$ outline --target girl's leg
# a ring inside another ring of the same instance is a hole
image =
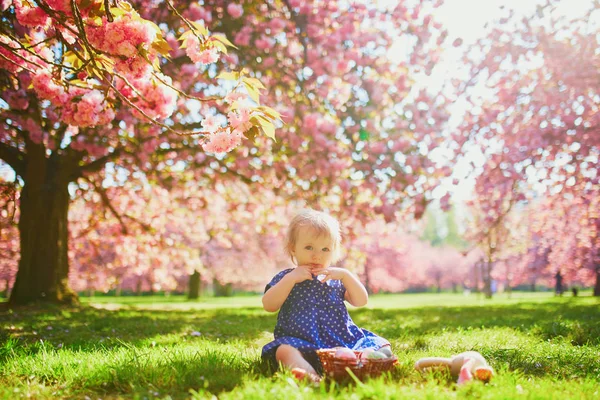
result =
[[[292,371],[297,378],[303,378],[306,374],[312,381],[317,381],[321,379],[309,362],[303,357],[301,352],[292,346],[283,344],[278,347],[276,353],[276,360]]]

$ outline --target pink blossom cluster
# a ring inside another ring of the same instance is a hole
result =
[[[234,43],[239,46],[249,46],[253,30],[252,26],[246,25],[245,25],[238,31],[234,38]]]
[[[102,125],[107,123],[114,119],[114,110],[105,100],[104,95],[99,91],[80,88],[72,88],[67,92],[64,87],[56,83],[48,71],[43,71],[33,77],[33,87],[39,97],[46,100],[50,100],[62,110],[61,115],[64,121],[71,125],[85,127]]]
[[[243,135],[237,131],[231,131],[230,127],[226,127],[218,130],[216,132],[208,134],[206,138],[206,142],[202,145],[203,149],[207,152],[216,153],[224,153],[229,152],[241,144]]]
[[[212,15],[210,11],[205,8],[201,6],[196,2],[192,2],[187,9],[183,15],[193,21],[202,21],[206,24],[212,23]]]
[[[52,100],[58,104],[65,103],[68,96],[63,86],[56,83],[56,82],[49,71],[45,70],[34,75],[32,81],[34,90],[41,99],[48,100]]]
[[[186,46],[186,53],[191,60],[195,63],[200,63],[206,65],[214,63],[218,61],[220,56],[219,51],[216,47],[207,48],[199,43],[201,42],[198,37],[194,35],[188,35],[185,39],[183,44]]]
[[[153,26],[148,22],[139,18],[136,14],[130,13],[117,18],[110,24],[104,16],[100,25],[89,27],[87,32],[89,41],[99,49],[109,54],[123,56],[128,58],[138,56],[140,48],[150,49],[153,41],[156,39],[157,32]]]
[[[235,19],[239,18],[243,15],[244,9],[243,11],[243,7],[241,4],[230,3],[227,7],[227,11],[230,16]]]
[[[26,118],[25,120],[20,123],[22,129],[29,133],[29,137],[31,141],[37,144],[41,144],[44,138],[44,134],[40,125],[34,120],[30,118]]]
[[[13,3],[17,19],[21,25],[29,27],[38,27],[47,28],[50,23],[50,18],[46,12],[34,3],[32,1],[14,0]]]
[[[0,35],[0,68],[8,71],[12,73],[16,73],[23,70],[24,67],[29,68],[32,64],[25,60],[29,60],[33,61],[34,56],[24,50],[18,50],[12,51],[6,48],[7,47],[14,49],[20,49],[20,44],[5,35]],[[37,62],[41,61],[36,58]]]
[[[139,79],[145,78],[151,74],[153,70],[152,65],[145,59],[143,57],[137,56],[138,57],[122,58],[117,59],[115,63],[115,69],[120,72],[127,76],[132,78]],[[156,56],[150,53],[149,58],[152,59],[156,58]]]
[[[11,109],[18,110],[26,110],[29,105],[29,100],[26,91],[22,89],[16,91],[12,90],[8,90],[3,93],[3,100],[7,102]]]
[[[71,148],[77,151],[83,151],[87,152],[89,156],[97,158],[101,157],[107,154],[109,150],[106,146],[101,145],[86,141],[85,136],[81,135],[77,135],[74,140],[69,144]]]
[[[88,90],[82,89],[83,93],[78,101],[79,96],[75,96],[65,104],[62,115],[64,121],[71,125],[82,127],[98,126],[107,124],[115,118],[114,109],[106,103],[104,96],[99,90]]]
[[[229,123],[233,131],[233,133],[237,133],[242,134],[252,127],[252,123],[250,121],[250,110],[246,108],[242,108],[235,111],[228,112],[228,117]]]
[[[214,133],[221,129],[221,125],[217,116],[213,115],[206,115],[202,121],[202,123],[203,131],[209,133]]]
[[[166,84],[172,85],[172,81],[170,77],[160,74],[156,74],[164,83],[155,78],[151,79],[133,79],[129,81],[129,85],[121,79],[118,79],[116,87],[122,95],[128,98],[148,116],[154,118],[165,119],[172,115],[176,107],[177,101],[177,92]],[[135,116],[142,117],[137,111],[134,111]]]
[[[262,35],[259,39],[256,40],[254,44],[255,44],[256,48],[262,51],[270,49],[274,47],[276,43],[276,41],[272,38],[266,35]]]

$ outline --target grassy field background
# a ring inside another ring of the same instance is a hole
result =
[[[489,301],[475,294],[417,294],[372,296],[367,307],[350,309],[351,316],[358,325],[389,339],[400,362],[392,374],[356,384],[340,385],[326,381],[317,388],[297,382],[286,371],[273,374],[260,362],[260,348],[271,339],[277,315],[262,311],[259,295],[228,298],[205,298],[190,303],[183,296],[101,297],[82,298],[83,305],[77,308],[31,307],[0,311],[0,398],[177,399],[181,398],[272,399],[329,398],[333,399],[462,398],[600,399],[600,300],[585,292],[579,297],[555,297],[550,293],[513,292],[510,297],[502,293]],[[497,376],[487,386],[479,382],[458,387],[448,375],[440,372],[421,375],[413,369],[414,361],[425,356],[448,356],[467,350],[476,350],[482,353],[496,370]]]

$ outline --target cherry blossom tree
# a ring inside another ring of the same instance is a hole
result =
[[[291,215],[288,204],[269,191],[259,192],[242,183],[216,183],[209,188],[199,188],[194,180],[170,190],[156,186],[145,185],[130,179],[125,191],[115,188],[104,191],[108,199],[104,199],[96,193],[85,193],[86,198],[77,200],[72,207],[70,254],[72,265],[70,277],[71,287],[81,291],[90,290],[109,291],[178,291],[191,290],[190,276],[196,275],[205,284],[212,282],[218,295],[224,288],[259,291],[277,271],[291,265],[291,260],[283,253],[285,226]]]
[[[360,3],[287,1],[270,3],[247,1],[236,5],[223,1],[202,2],[163,1],[143,2],[69,2],[3,2],[3,17],[7,22],[1,49],[5,88],[0,155],[24,182],[20,208],[39,211],[20,213],[21,263],[12,301],[19,302],[41,297],[55,302],[74,299],[67,286],[68,260],[66,240],[69,183],[76,183],[79,189],[106,193],[106,183],[123,186],[129,177],[139,173],[169,189],[181,183],[181,170],[192,171],[193,179],[240,181],[271,190],[283,198],[303,199],[313,206],[364,221],[379,213],[389,221],[407,212],[420,218],[439,179],[451,172],[440,168],[426,156],[443,142],[439,134],[447,120],[446,99],[415,84],[422,75],[429,74],[437,62],[446,34],[431,14],[441,1],[405,2],[384,7]],[[45,251],[31,252],[23,238],[35,235],[44,213],[57,216],[57,221],[36,247]],[[60,213],[30,203],[44,187],[50,192]],[[47,276],[44,289],[34,276]],[[275,124],[279,127],[277,141],[272,140]],[[56,267],[43,264],[41,260],[55,260]],[[98,174],[109,166],[109,174]],[[285,125],[276,122],[281,115]]]
[[[18,232],[16,224],[18,217],[18,209],[17,204],[19,195],[17,182],[11,182],[5,179],[0,169],[0,270],[0,289],[5,295],[9,293],[12,284],[16,274],[19,256],[18,251]]]
[[[159,154],[174,143],[183,144],[191,150],[184,160],[199,152],[227,152],[240,145],[244,135],[252,128],[254,136],[259,128],[271,138],[278,115],[274,110],[260,105],[259,90],[265,87],[258,79],[246,76],[245,71],[215,73],[214,63],[233,46],[224,36],[211,34],[202,23],[186,19],[175,8],[170,7],[184,28],[176,33],[195,73],[207,75],[207,79],[195,81],[202,90],[229,89],[229,94],[221,90],[212,96],[186,93],[178,80],[186,77],[165,75],[163,67],[169,60],[171,48],[166,39],[168,27],[160,28],[151,20],[143,18],[125,1],[29,1],[16,0],[1,2],[2,22],[0,34],[0,84],[3,104],[0,110],[0,158],[11,167],[23,183],[19,203],[20,262],[16,281],[9,300],[15,304],[38,299],[61,302],[76,302],[75,294],[68,288],[68,226],[69,184],[87,180],[86,187],[104,191],[102,183],[90,184],[92,178],[108,164],[117,162],[123,170],[152,169],[150,156],[161,157],[161,162],[171,166],[173,154]],[[227,114],[222,121],[205,112],[201,121],[188,121],[185,117],[191,101],[200,102],[206,110],[210,104],[224,103]],[[216,78],[223,78],[232,82],[223,84]]]
[[[383,217],[372,221],[354,232],[354,236],[345,246],[346,250],[345,257],[342,261],[342,265],[358,274],[370,292],[386,291],[391,292],[399,292],[409,289],[446,288],[456,289],[459,285],[468,286],[472,284],[470,276],[474,264],[479,259],[473,258],[465,258],[459,250],[448,246],[434,247],[426,241],[421,240],[417,234],[406,231],[406,225],[398,223],[386,223]]]
[[[258,136],[254,145],[240,151],[242,157],[229,156],[220,163],[221,168],[236,171],[249,181],[272,185],[278,194],[291,198],[305,198],[311,205],[350,216],[357,215],[367,221],[374,213],[384,214],[390,222],[402,212],[421,216],[441,173],[426,155],[441,144],[439,134],[446,120],[445,99],[438,94],[432,95],[415,84],[421,75],[429,73],[438,60],[445,33],[431,15],[440,2],[426,1],[418,3],[400,2],[387,8],[366,3],[330,1],[326,3],[294,0],[271,3],[244,2],[241,6],[231,6],[224,1],[192,3],[186,13],[189,18],[206,20],[213,31],[225,33],[239,49],[235,54],[238,64],[249,70],[269,87],[265,100],[280,112],[286,124],[278,132],[278,142],[268,141]],[[398,42],[406,44],[400,50]]]
[[[598,207],[600,200],[600,195],[597,188],[590,189],[594,193],[586,193],[586,188],[581,188],[580,195],[572,198],[559,196],[541,200],[532,204],[530,208],[532,222],[528,234],[532,238],[534,261],[545,261],[539,267],[548,284],[552,284],[552,279],[559,270],[567,282],[577,283],[584,285],[594,286],[594,295],[598,295],[599,251],[598,233],[599,227],[599,221]]]
[[[455,139],[458,146],[479,148],[486,159],[480,169],[475,171],[478,175],[476,195],[482,217],[479,225],[481,242],[487,246],[488,260],[492,262],[495,243],[502,239],[497,231],[514,205],[525,200],[546,197],[553,202],[571,201],[595,204],[598,193],[591,188],[598,186],[598,159],[600,151],[598,129],[598,93],[593,82],[598,78],[598,5],[594,2],[585,15],[569,19],[560,12],[561,2],[549,1],[538,7],[533,16],[518,17],[510,10],[504,10],[505,15],[493,26],[488,36],[480,40],[465,53],[465,62],[470,68],[467,79],[457,85],[460,94],[467,102],[467,113]],[[568,240],[571,249],[569,253],[573,260],[597,260],[597,247],[593,244],[580,245]],[[590,251],[586,257],[574,254],[582,251]],[[588,217],[581,227],[593,225]]]

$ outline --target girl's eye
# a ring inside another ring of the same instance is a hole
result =
[[[314,248],[311,246],[306,246],[305,249],[307,250],[311,250]]]
[[[322,250],[325,252],[329,252],[331,250],[328,248],[323,248]]]

